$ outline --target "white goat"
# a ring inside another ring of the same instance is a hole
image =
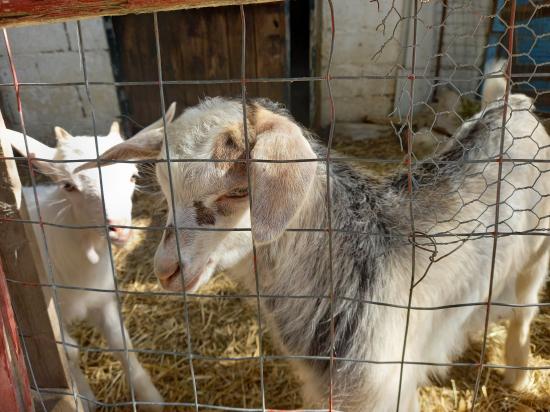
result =
[[[95,138],[87,136],[72,136],[58,126],[55,130],[58,144],[55,150],[27,136],[30,154],[33,158],[59,160],[76,160],[77,162],[52,163],[38,160],[32,161],[37,169],[51,178],[56,185],[37,185],[36,190],[42,220],[47,223],[74,226],[74,228],[64,228],[48,225],[44,226],[49,258],[46,256],[40,226],[32,225],[45,264],[51,263],[54,281],[61,286],[57,291],[62,320],[65,325],[77,320],[86,319],[99,329],[106,339],[109,349],[115,350],[114,354],[121,362],[135,392],[136,400],[160,404],[163,400],[133,351],[126,354],[122,349],[132,347],[129,335],[119,316],[109,250],[104,228],[80,229],[79,226],[105,226],[99,171],[95,169],[76,173],[74,169],[82,163],[77,160],[96,158]],[[108,168],[102,168],[103,196],[111,244],[122,245],[128,241],[131,231],[121,226],[131,225],[132,198],[137,170],[134,163],[121,163]],[[68,349],[70,367],[80,392],[87,400],[88,409],[95,409],[95,397],[84,375],[79,367],[79,352],[74,341],[65,329],[64,336],[69,344]],[[118,124],[114,122],[107,136],[98,137],[99,152],[101,153],[122,142]],[[21,134],[8,130],[3,133],[17,151],[27,156],[24,139]],[[24,187],[23,192],[31,219],[38,221],[38,214],[32,187]],[[137,134],[143,136],[162,135],[161,120]],[[174,104],[167,113],[167,121],[172,119],[175,109]],[[162,406],[144,405],[144,409],[161,410]],[[85,288],[100,289],[106,292],[80,290],[72,288]]]
[[[168,227],[155,255],[155,271],[165,289],[195,291],[219,268],[256,293],[251,236],[255,240],[262,307],[277,341],[288,354],[306,358],[300,370],[305,379],[306,396],[317,401],[327,399],[330,370],[333,374],[334,407],[347,411],[418,411],[416,389],[434,375],[443,375],[449,363],[466,348],[470,332],[481,329],[486,312],[488,295],[492,273],[492,302],[535,304],[548,267],[548,241],[529,232],[549,231],[550,190],[549,167],[536,161],[550,158],[550,138],[532,112],[532,99],[518,93],[509,97],[505,130],[503,130],[503,101],[493,103],[463,125],[433,161],[414,166],[411,199],[407,172],[399,171],[384,179],[361,172],[348,163],[333,161],[329,170],[333,253],[329,260],[326,198],[327,184],[326,151],[309,132],[297,125],[286,111],[264,99],[247,102],[251,188],[248,188],[242,102],[213,97],[186,111],[167,128],[168,148],[164,147],[162,137],[139,136],[110,149],[102,156],[105,161],[152,156],[151,148],[157,147],[156,156],[162,159],[169,148],[172,159],[205,159],[205,162],[181,162],[171,163],[172,189],[166,162],[157,163],[157,178],[166,197],[174,190],[175,211],[169,200]],[[505,314],[511,318],[506,346],[506,363],[511,366],[526,367],[529,351],[529,326],[538,308],[530,306],[508,307],[491,306],[491,320]],[[526,387],[530,379],[526,369],[506,369],[504,381],[516,388]],[[413,289],[399,406],[398,387],[413,267],[416,284]],[[498,231],[509,236],[499,236],[492,269],[496,205],[500,205]],[[204,228],[251,228],[251,232],[200,231]],[[177,259],[175,225],[179,228],[181,262]],[[499,166],[503,168],[499,202],[497,196]],[[505,161],[497,162],[503,137]],[[336,359],[331,370],[328,358],[333,349]],[[336,296],[330,305],[331,281]],[[321,161],[280,162],[316,158]],[[468,303],[444,310],[437,307]]]

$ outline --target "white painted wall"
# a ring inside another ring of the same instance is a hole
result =
[[[388,79],[332,80],[332,91],[336,106],[336,120],[341,121],[360,121],[365,115],[382,116],[392,111],[395,85],[395,66],[400,59],[403,24],[398,24],[399,18],[397,11],[401,12],[404,0],[395,0],[395,10],[390,11],[391,1],[380,1],[380,12],[376,3],[364,0],[335,0],[334,4],[335,18],[335,44],[331,72],[332,76],[353,76],[388,75]],[[331,22],[329,6],[325,0],[318,0],[316,4],[317,16],[314,20],[313,27],[322,32],[313,35],[321,40],[317,47],[318,58],[317,65],[317,74],[326,74],[329,57],[331,37]],[[327,124],[330,118],[327,87],[324,82],[317,86],[318,107],[321,125]],[[379,25],[385,15],[388,15],[385,32]],[[385,44],[380,55],[373,61],[373,57]]]
[[[78,46],[76,22],[7,29],[15,62],[19,82],[84,82]],[[53,126],[61,126],[73,134],[93,134],[91,108],[87,100],[84,86],[22,86],[21,91],[22,106],[27,131],[30,135],[51,144],[53,140]],[[102,19],[82,20],[83,39],[89,79],[93,81],[113,82],[113,74],[106,36]],[[111,123],[120,113],[115,86],[91,86],[91,94],[96,116],[98,134],[106,133]],[[16,129],[20,130],[19,118],[15,94],[12,87],[0,87],[0,96],[2,107],[6,118]],[[0,44],[0,83],[9,83],[13,82],[4,44]]]
[[[336,108],[336,120],[340,122],[363,121],[365,117],[382,117],[392,113],[405,116],[410,106],[410,82],[397,76],[407,76],[411,71],[414,22],[412,0],[379,1],[380,11],[376,2],[365,0],[334,0],[335,16],[335,46],[331,72],[331,76],[362,76],[369,75],[388,76],[384,79],[332,80],[332,90]],[[450,7],[445,30],[441,75],[463,93],[473,92],[480,83],[470,79],[476,75],[476,64],[482,65],[483,53],[493,0],[454,0],[448,2]],[[415,72],[419,75],[434,77],[442,7],[441,0],[419,2],[420,8],[418,12]],[[312,38],[317,40],[318,59],[314,64],[318,76],[326,73],[330,48],[331,31],[330,12],[326,0],[317,0],[316,7],[318,14],[313,23],[314,31]],[[322,127],[330,122],[330,111],[328,90],[324,82],[316,86],[316,100],[317,119]],[[414,111],[421,109],[423,102],[429,101],[433,92],[435,81],[416,78],[414,85]],[[380,26],[385,16],[385,30]],[[374,57],[381,48],[381,53]]]
[[[451,3],[446,21],[443,42],[443,54],[441,76],[451,79],[457,88],[464,93],[469,93],[476,90],[480,83],[479,77],[482,73],[479,67],[483,68],[489,26],[492,22],[491,15],[493,11],[493,0],[455,0]]]

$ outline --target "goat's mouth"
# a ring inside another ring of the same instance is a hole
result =
[[[127,244],[129,240],[129,238],[130,237],[121,239],[121,238],[110,237],[110,240],[112,244],[118,247],[119,247],[123,246]]]
[[[183,278],[179,265],[175,271],[169,276],[165,278],[159,278],[159,281],[163,289],[175,292],[179,292],[184,290],[187,292],[193,292],[202,284],[201,280],[206,281],[209,277],[213,270],[213,263],[210,258],[206,265],[204,265],[202,269],[192,275],[185,274],[185,279]]]
[[[126,228],[115,227],[113,226],[109,226],[109,230],[108,235],[111,243],[117,246],[124,246],[131,239],[132,231]]]

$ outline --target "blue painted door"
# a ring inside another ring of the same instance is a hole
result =
[[[513,91],[525,93],[535,98],[535,105],[538,112],[545,116],[550,116],[550,0],[516,0],[515,26],[512,70],[513,76]],[[497,0],[496,16],[493,20],[492,28],[488,41],[488,45],[485,62],[489,64],[496,58],[507,58],[508,37],[507,30],[510,19],[510,0]]]

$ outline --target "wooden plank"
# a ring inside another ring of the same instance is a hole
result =
[[[231,77],[237,79],[241,78],[242,39],[242,26],[240,10],[236,8],[227,8],[226,20],[228,24],[227,45],[230,58],[229,65]],[[257,78],[255,52],[255,41],[254,20],[250,10],[257,8],[256,7],[245,7],[246,37],[246,53],[245,76],[248,78]],[[246,85],[247,96],[252,97],[259,96],[257,83],[250,83]],[[241,95],[241,84],[235,86],[234,96]]]
[[[164,85],[165,104],[176,101],[179,110],[196,105],[202,98],[217,96],[235,97],[241,95],[241,43],[242,39],[240,10],[238,6],[195,10],[184,10],[158,14],[163,77],[164,81],[183,80],[203,81],[208,80],[238,80],[232,83]],[[245,6],[247,34],[246,51],[246,74],[247,78],[266,77],[284,77],[286,73],[285,27],[284,3]],[[133,82],[158,80],[152,16],[143,15],[128,15],[112,19],[119,59],[115,64],[118,68],[117,80]],[[125,123],[125,129],[134,134],[141,125],[149,124],[160,116],[159,86],[134,86],[120,88],[128,105],[126,115],[134,121]],[[267,97],[286,104],[285,84],[280,82],[258,84],[253,82],[247,84],[247,97]]]
[[[156,48],[153,27],[153,15],[141,15],[118,16],[112,19],[116,45],[112,46],[118,51],[117,55],[119,60],[112,63],[119,67],[117,71],[123,74],[117,76],[117,80],[136,81],[158,81]],[[119,93],[123,95],[121,99],[126,105],[122,105],[123,113],[129,114],[138,124],[131,122],[124,118],[123,123],[126,133],[133,134],[146,125],[159,118],[161,114],[160,106],[159,89],[158,85],[146,86],[132,86],[119,88]],[[165,13],[160,13],[159,18],[159,30],[162,30],[161,19]],[[170,62],[166,62],[166,56],[164,56],[163,66],[171,66]]]
[[[29,363],[28,368],[32,368],[34,380],[39,387],[72,390],[68,378],[68,369],[62,347],[55,342],[61,340],[59,325],[49,288],[43,288],[37,285],[45,281],[44,268],[31,226],[12,220],[29,218],[21,194],[21,184],[14,160],[4,159],[14,156],[11,147],[2,136],[2,128],[0,124],[0,234],[0,257],[6,277],[19,328],[24,338]]]
[[[286,66],[287,62],[286,45],[286,24],[284,11],[280,9],[279,5],[267,5],[260,8],[252,8],[249,18],[252,17],[254,24],[254,53],[249,55],[249,58],[254,58],[256,67],[256,76],[262,78],[267,78],[281,76],[281,70],[286,78],[287,73]],[[259,83],[257,92],[259,96],[268,96],[276,101],[282,102],[288,99],[286,90],[289,84],[277,82],[271,83]]]
[[[72,0],[3,0],[0,4],[0,27],[10,27],[26,25],[59,22],[75,19],[80,19],[93,17],[123,15],[133,13],[142,13],[182,9],[221,6],[243,4],[254,4],[278,1],[283,0],[82,0],[78,1]]]
[[[2,409],[12,411],[31,412],[33,408],[29,382],[25,365],[24,356],[20,340],[17,331],[15,319],[1,260],[0,261],[0,398],[2,401]]]
[[[205,34],[203,38],[204,56],[204,61],[206,62],[205,73],[206,78],[213,79],[230,79],[232,74],[228,63],[229,59],[229,48],[227,34],[228,26],[228,22],[225,16],[224,10],[218,9],[217,12],[212,14],[206,27]],[[218,94],[225,95],[237,94],[235,92],[239,85],[220,84],[218,85],[206,85],[206,94],[210,96]],[[203,10],[196,10],[204,16]]]

